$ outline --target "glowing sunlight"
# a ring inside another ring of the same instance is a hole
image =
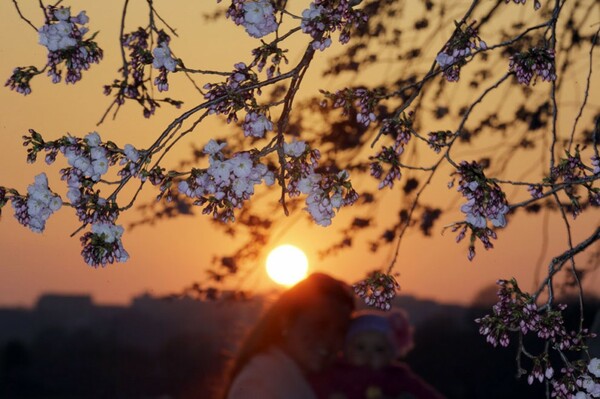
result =
[[[272,250],[269,254],[266,261],[266,271],[270,278],[275,282],[282,285],[290,286],[301,280],[306,276],[308,268],[308,261],[306,256],[302,250],[292,245],[281,245]]]

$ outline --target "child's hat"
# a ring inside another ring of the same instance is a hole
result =
[[[365,311],[357,312],[353,318],[346,337],[347,342],[360,333],[370,331],[375,331],[380,332],[387,336],[396,351],[398,357],[404,356],[411,350],[414,345],[413,340],[413,328],[410,324],[407,312],[401,308],[387,312]]]

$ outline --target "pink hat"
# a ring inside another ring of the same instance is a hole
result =
[[[413,336],[413,328],[410,324],[407,312],[402,309],[399,309],[388,312],[367,311],[357,312],[354,316],[346,336],[347,342],[357,334],[368,331],[375,331],[380,332],[386,335],[395,349],[397,358],[404,356],[414,347]]]

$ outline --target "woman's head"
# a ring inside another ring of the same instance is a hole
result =
[[[324,274],[316,272],[283,293],[257,323],[242,345],[233,369],[233,378],[254,355],[265,351],[271,347],[276,347],[287,353],[304,372],[318,371],[328,366],[342,347],[344,338],[354,306],[353,296],[349,287],[344,283]]]
[[[280,342],[280,347],[293,358],[304,371],[320,371],[331,363],[342,348],[344,339],[353,309],[353,297],[348,287],[343,283],[323,274],[314,274],[295,287],[283,294],[279,302],[279,316],[282,338]]]
[[[388,313],[374,312],[363,312],[354,316],[347,334],[344,351],[347,361],[351,364],[357,366],[365,366],[376,370],[390,364],[393,360],[406,354],[413,346],[412,336],[413,330],[408,321],[408,317],[404,311],[399,310]]]

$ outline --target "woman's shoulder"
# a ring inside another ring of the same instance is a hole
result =
[[[299,373],[297,366],[287,355],[278,349],[268,349],[270,350],[258,354],[251,358],[247,364],[242,370],[239,375],[239,377],[243,376],[261,379],[267,379],[271,380],[278,376]]]
[[[240,372],[233,381],[228,398],[230,399],[247,398],[263,398],[267,399],[284,398],[315,398],[313,394],[297,366],[289,357],[279,350],[274,349],[255,355]],[[293,396],[297,393],[303,396]]]

